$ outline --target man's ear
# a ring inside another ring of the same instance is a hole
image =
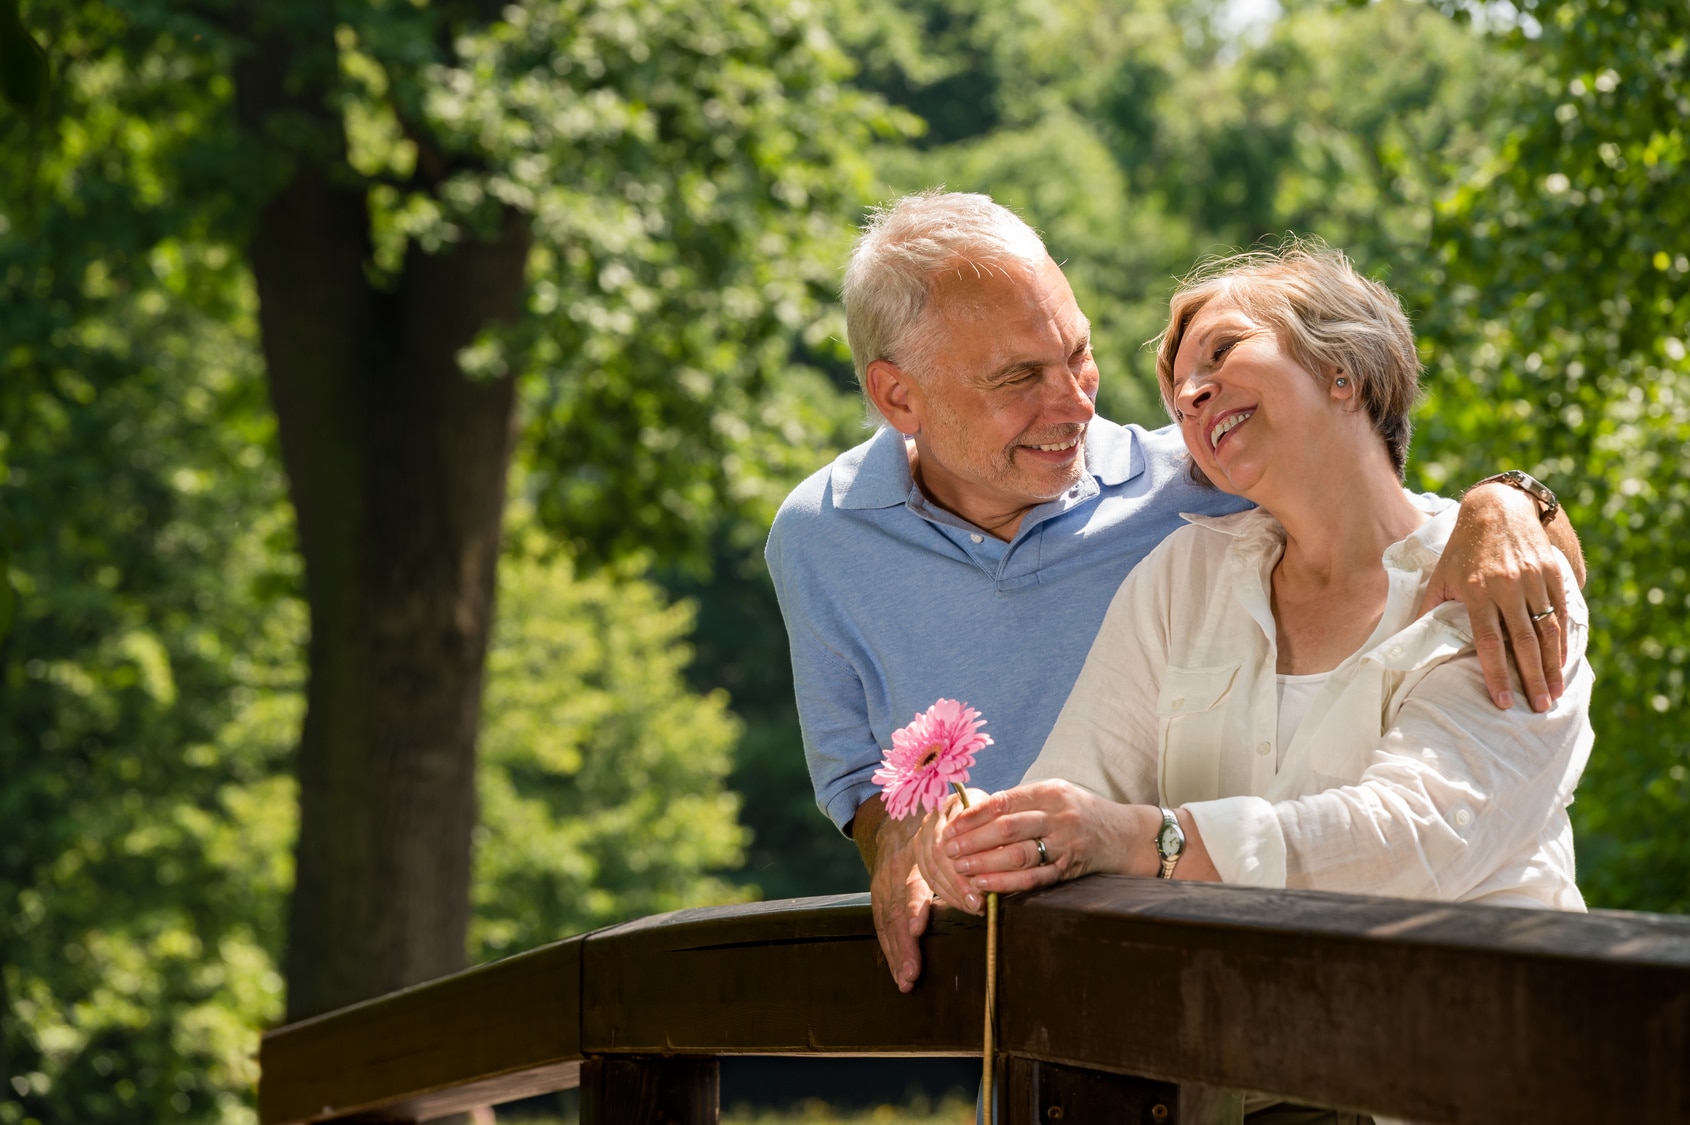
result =
[[[1337,401],[1348,402],[1353,401],[1356,397],[1355,378],[1340,367],[1332,366],[1328,368],[1328,376],[1327,380],[1330,396]]]
[[[895,430],[907,436],[911,436],[921,431],[920,413],[916,399],[918,392],[911,376],[890,360],[878,359],[868,365],[864,373],[865,390],[870,400]]]

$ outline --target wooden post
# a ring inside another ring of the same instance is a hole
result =
[[[1061,1065],[1015,1056],[1003,1056],[1002,1104],[1004,1125],[1088,1125],[1095,1122],[1109,1122],[1113,1125],[1179,1125],[1178,1087],[1173,1084],[1095,1070]]]
[[[582,1066],[580,1125],[717,1125],[719,1114],[719,1063],[715,1057],[630,1055],[589,1057]]]

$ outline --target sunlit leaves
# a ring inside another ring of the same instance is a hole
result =
[[[1581,849],[1581,882],[1597,904],[1690,910],[1690,741],[1684,734],[1686,660],[1690,660],[1690,581],[1683,544],[1690,533],[1690,374],[1684,341],[1690,330],[1690,178],[1685,122],[1690,114],[1690,10],[1674,0],[1546,0],[1523,6],[1541,31],[1508,33],[1513,47],[1537,64],[1541,77],[1520,89],[1510,115],[1519,123],[1484,174],[1453,195],[1440,212],[1440,248],[1448,279],[1433,321],[1449,349],[1433,367],[1439,406],[1427,416],[1421,447],[1442,470],[1468,475],[1493,469],[1472,451],[1506,448],[1523,468],[1540,467],[1560,490],[1583,537],[1590,570],[1598,745],[1573,812]]]
[[[693,618],[686,605],[665,605],[659,590],[636,574],[604,572],[578,578],[566,559],[538,557],[536,537],[518,532],[516,549],[501,566],[500,621],[491,653],[479,776],[483,824],[477,834],[476,916],[471,939],[478,956],[494,956],[642,914],[744,898],[747,893],[709,874],[738,864],[746,834],[737,824],[738,799],[722,787],[737,729],[721,693],[700,697],[687,690],[681,671],[691,655],[683,642]]]
[[[10,567],[22,595],[0,664],[0,888],[17,907],[0,931],[9,1010],[5,1049],[25,1088],[5,1092],[0,1120],[247,1120],[257,1029],[280,1012],[281,981],[274,968],[282,892],[291,881],[292,784],[278,777],[298,725],[303,617],[255,364],[244,286],[237,276],[206,277],[231,261],[214,247],[161,243],[147,256],[94,260],[79,271],[75,242],[52,265],[70,330],[26,302],[5,302],[0,329],[13,344],[3,376],[7,479],[0,486],[0,534],[15,545]],[[30,251],[0,239],[0,264]]]
[[[253,288],[241,257],[255,208],[298,155],[344,157],[330,178],[362,188],[370,219],[365,275],[378,289],[397,286],[410,259],[477,236],[513,208],[535,231],[527,320],[461,350],[473,378],[519,377],[529,412],[532,492],[549,522],[597,560],[641,550],[684,556],[730,513],[765,515],[841,426],[839,400],[819,374],[791,361],[797,348],[837,358],[826,301],[867,176],[859,150],[909,123],[841,82],[850,67],[813,9],[784,0],[704,6],[659,0],[507,5],[488,19],[461,5],[258,5],[257,30],[283,25],[311,44],[289,89],[327,88],[324,104],[296,104],[249,135],[237,123],[229,70],[247,48],[221,20],[226,8],[115,0],[41,9],[40,38],[65,66],[38,126],[1,113],[0,220],[0,536],[20,607],[0,660],[0,891],[19,908],[1,932],[8,1068],[23,1083],[0,1096],[0,1120],[136,1121],[250,1118],[252,1039],[280,1008],[274,968],[295,823],[289,757],[301,723],[304,633],[301,579],[263,392]],[[720,787],[735,729],[721,699],[688,696],[677,675],[687,618],[619,569],[583,585],[523,553],[508,598],[530,625],[500,643],[523,670],[493,675],[482,952],[619,916],[735,894],[706,873],[738,859],[737,802]],[[524,880],[560,896],[557,909],[525,915],[508,908]],[[533,729],[574,709],[592,712],[579,728]],[[568,633],[587,646],[564,660]]]

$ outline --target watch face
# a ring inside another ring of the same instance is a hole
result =
[[[1157,837],[1158,852],[1165,857],[1177,856],[1183,851],[1184,843],[1183,833],[1176,823],[1170,824],[1165,823]]]

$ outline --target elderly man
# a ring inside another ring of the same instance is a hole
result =
[[[981,754],[971,783],[992,791],[1016,784],[1039,752],[1079,672],[1112,595],[1128,571],[1191,513],[1220,514],[1239,509],[1240,499],[1190,483],[1179,433],[1115,425],[1094,413],[1099,374],[1091,353],[1089,323],[1035,231],[983,195],[929,192],[900,199],[870,218],[847,266],[843,290],[850,346],[865,398],[885,423],[869,441],[845,453],[794,490],[773,523],[766,555],[787,626],[806,754],[820,809],[856,841],[869,871],[876,928],[894,980],[904,992],[914,987],[932,895],[913,862],[910,841],[916,821],[890,822],[871,778],[893,731],[941,696],[965,700],[985,714],[995,744]],[[1459,596],[1468,603],[1493,699],[1512,705],[1502,628],[1506,628],[1531,706],[1544,711],[1560,686],[1560,652],[1539,652],[1532,609],[1564,606],[1558,575],[1535,497],[1503,482],[1471,491],[1428,602]],[[1569,557],[1578,558],[1570,528],[1561,515],[1550,526]]]

